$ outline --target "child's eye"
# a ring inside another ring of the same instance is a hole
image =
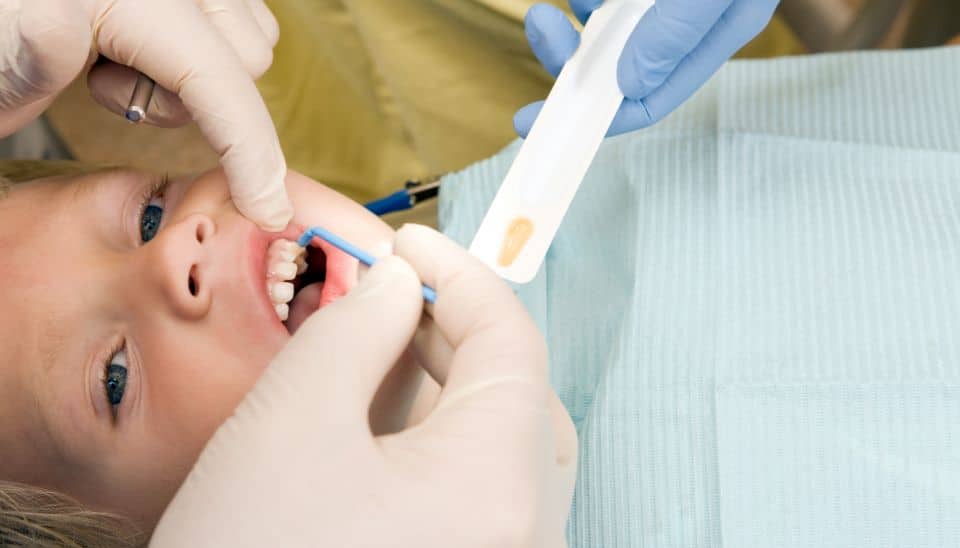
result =
[[[141,242],[146,243],[152,240],[156,235],[160,227],[164,211],[164,194],[170,183],[169,177],[165,176],[158,180],[147,189],[141,200],[139,221]]]
[[[161,223],[163,212],[163,198],[160,196],[153,196],[143,209],[140,221],[140,233],[142,242],[147,243],[155,237]]]
[[[111,406],[116,406],[120,404],[124,395],[126,385],[127,373],[127,366],[126,349],[121,349],[113,355],[106,365],[104,379],[104,387],[107,400]]]

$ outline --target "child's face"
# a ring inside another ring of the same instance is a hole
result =
[[[0,204],[0,379],[0,478],[51,487],[93,506],[124,513],[147,525],[154,523],[218,425],[227,418],[289,336],[266,293],[267,247],[278,236],[264,233],[238,213],[230,200],[223,172],[217,170],[196,177],[174,178],[145,218],[141,216],[141,199],[157,181],[153,176],[128,170],[64,179],[46,179],[18,185]],[[286,183],[297,214],[284,238],[295,239],[298,226],[323,225],[366,249],[377,248],[392,240],[392,230],[362,207],[301,175],[290,173]],[[335,282],[349,286],[357,275],[347,266],[341,279]],[[160,218],[159,231],[152,235],[149,222]]]

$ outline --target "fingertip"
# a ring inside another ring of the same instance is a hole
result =
[[[520,137],[525,139],[528,135],[545,101],[537,101],[523,107],[515,113],[513,120],[514,129]]]
[[[441,246],[446,237],[437,231],[427,226],[414,223],[405,223],[396,231],[393,242],[381,242],[373,253],[378,258],[376,263],[370,268],[369,274],[378,268],[387,272],[405,276],[419,294],[420,290],[420,279],[415,268],[401,250],[426,246],[432,248],[436,246],[439,241]]]
[[[635,57],[624,51],[618,63],[617,72],[617,78],[620,89],[625,98],[632,99],[641,99],[651,93],[654,88],[652,83],[646,83],[641,75],[643,72],[636,67]]]
[[[282,194],[269,202],[263,202],[252,208],[241,208],[238,203],[237,207],[244,216],[254,221],[259,227],[268,232],[281,232],[288,226],[293,217],[293,209],[288,199],[284,190]]]
[[[358,298],[364,298],[374,293],[378,293],[387,288],[390,294],[413,296],[406,300],[412,300],[419,308],[420,294],[420,281],[412,266],[402,258],[394,255],[390,255],[377,260],[363,277],[355,289],[348,294]]]
[[[618,111],[607,133],[607,137],[611,137],[650,126],[658,120],[650,111],[645,100],[637,100],[625,99]]]
[[[272,232],[282,231],[292,219],[294,211],[288,196],[286,186],[286,163],[278,141],[262,143],[259,151],[252,149],[253,142],[243,147],[234,147],[221,157],[221,163],[226,174],[231,195],[238,211],[263,229]]]
[[[420,251],[424,249],[429,249],[434,251],[442,250],[447,246],[456,246],[459,251],[463,251],[457,244],[433,228],[415,223],[405,223],[397,230],[393,246],[394,252],[397,256],[406,257],[418,257],[422,255]]]
[[[443,277],[443,271],[450,270],[452,265],[463,265],[465,258],[468,263],[471,256],[461,247],[438,231],[423,225],[409,223],[403,225],[397,231],[394,243],[394,251],[396,255],[402,257],[411,264],[425,284],[437,290],[438,294],[442,292],[439,285]]]
[[[262,38],[262,43],[249,47],[242,58],[245,67],[247,71],[254,80],[259,79],[272,65],[274,58],[273,48],[274,44],[270,43],[266,38]]]
[[[262,193],[248,200],[246,193],[242,193],[250,214],[248,215],[238,206],[241,212],[258,222],[265,230],[279,232],[286,228],[293,217],[294,210],[288,196],[285,181],[285,175],[286,171],[284,162],[284,167],[279,176],[275,177],[266,184],[262,184]],[[261,181],[251,180],[247,184],[257,185]]]
[[[655,63],[649,58],[649,49],[645,44],[647,40],[643,33],[644,27],[638,26],[631,34],[618,61],[617,70],[618,83],[624,96],[630,99],[642,99],[651,93],[664,82],[667,77],[679,63],[679,60],[671,60]]]
[[[513,118],[513,126],[517,134],[520,138],[525,139],[529,132],[530,127],[521,116],[521,113],[518,111]]]
[[[269,7],[264,4],[262,0],[248,0],[248,4],[254,16],[256,21],[271,47],[277,44],[279,37],[279,25],[277,19],[270,10]]]
[[[292,214],[284,221],[280,221],[272,219],[260,222],[257,222],[258,227],[267,232],[276,233],[282,232],[289,224],[290,219],[292,219]]]
[[[567,17],[562,11],[552,5],[544,4],[536,4],[528,10],[525,19],[525,30],[529,44],[535,55],[547,71],[554,77],[558,75],[564,65],[576,50],[580,42],[580,36]]]
[[[524,17],[524,31],[529,45],[535,50],[542,38],[538,23],[538,19],[542,17],[542,13],[547,6],[538,3],[531,6],[526,13]]]

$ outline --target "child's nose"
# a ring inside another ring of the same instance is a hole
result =
[[[164,298],[172,307],[176,314],[189,318],[201,318],[207,314],[212,300],[210,282],[207,278],[210,255],[209,250],[211,240],[216,231],[216,225],[208,216],[200,214],[193,214],[167,227],[146,248],[153,248],[149,267],[155,276]]]

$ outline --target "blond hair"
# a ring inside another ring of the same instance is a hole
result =
[[[146,540],[143,534],[130,520],[116,515],[88,510],[72,498],[54,491],[17,483],[0,481],[0,546],[83,548],[122,548],[143,546]]]
[[[6,195],[15,184],[43,178],[63,176],[80,176],[117,169],[117,166],[104,164],[95,164],[73,161],[21,160],[0,160],[0,200]]]
[[[51,490],[13,482],[0,481],[0,546],[78,548],[126,548],[146,545],[145,535],[128,519],[117,515],[89,510],[70,497]],[[15,184],[48,177],[84,175],[114,169],[110,166],[64,161],[0,160],[0,200],[4,197]]]

